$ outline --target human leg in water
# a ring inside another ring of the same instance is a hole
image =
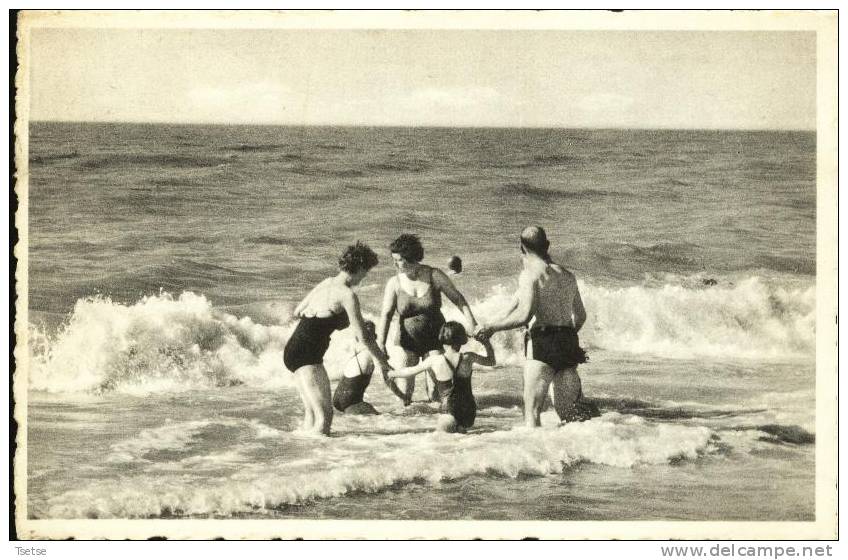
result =
[[[312,410],[313,422],[309,430],[318,433],[329,435],[333,417],[333,411],[329,378],[322,364],[303,366],[297,370],[296,375],[301,382],[303,393]]]
[[[548,391],[554,372],[552,368],[543,362],[535,360],[529,359],[525,361],[524,370],[524,409],[525,425],[528,427],[541,427],[540,416],[543,410]]]
[[[411,403],[415,387],[415,377],[410,377],[408,378],[396,378],[394,381],[399,390],[405,395],[405,406]],[[415,365],[419,362],[419,357],[415,354],[407,350],[403,350],[403,355],[401,367],[407,367]]]
[[[440,401],[440,396],[438,392],[438,387],[434,372],[432,370],[428,370],[424,375],[426,396],[429,402],[436,402]],[[426,357],[444,353],[440,350],[433,350],[428,352]]]
[[[313,429],[314,421],[314,416],[312,406],[306,396],[306,390],[300,377],[301,376],[295,374],[296,386],[300,397],[304,407],[304,415],[301,429],[305,431],[310,431]]]
[[[582,385],[575,366],[557,373],[553,378],[550,391],[556,411],[562,422],[586,421],[599,416],[601,413],[597,405],[584,399],[582,391]]]
[[[449,433],[464,432],[461,426],[459,426],[455,419],[453,415],[447,414],[440,414],[438,417],[436,430]]]
[[[572,417],[574,413],[577,401],[582,392],[582,385],[575,366],[566,368],[554,374],[551,385],[551,391],[554,408],[561,421]]]

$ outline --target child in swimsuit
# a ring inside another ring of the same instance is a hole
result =
[[[363,400],[364,393],[370,383],[374,368],[374,361],[363,342],[357,338],[355,343],[353,356],[348,361],[343,371],[343,376],[336,387],[333,397],[333,404],[336,410],[349,414],[379,414],[373,406]],[[372,340],[376,339],[376,326],[372,321],[366,320],[363,324],[366,336]]]
[[[449,432],[463,432],[474,424],[477,409],[471,386],[471,377],[474,363],[490,367],[495,365],[494,351],[489,340],[483,337],[478,339],[486,351],[485,357],[473,352],[460,352],[461,347],[469,340],[464,327],[456,321],[449,321],[443,325],[439,333],[439,341],[443,345],[444,353],[432,355],[416,365],[389,372],[388,376],[392,378],[408,378],[430,369],[434,373],[441,402],[440,412],[447,416],[439,420],[438,429]]]

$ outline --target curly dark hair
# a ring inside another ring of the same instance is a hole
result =
[[[361,271],[368,271],[378,264],[378,258],[375,252],[366,244],[358,240],[354,245],[348,246],[339,259],[338,264],[340,270],[352,274]]]
[[[407,261],[417,263],[423,259],[424,253],[423,247],[418,236],[411,234],[402,234],[392,242],[389,248],[390,252],[398,254]]]
[[[467,334],[464,326],[456,321],[447,321],[441,328],[438,337],[439,342],[444,345],[449,345],[457,347],[465,344],[468,340]]]

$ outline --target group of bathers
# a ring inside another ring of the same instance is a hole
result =
[[[399,317],[400,347],[423,360],[430,352],[441,350],[439,332],[445,322],[441,309],[441,293],[431,282],[429,290],[419,297],[399,289],[397,295],[397,309]],[[346,313],[342,310],[327,317],[306,317],[301,319],[286,345],[284,353],[284,365],[292,372],[305,365],[321,365],[333,331],[347,328],[349,323]],[[580,346],[576,329],[566,326],[533,326],[525,334],[525,354],[532,343],[532,359],[544,362],[556,371],[586,362],[586,354]],[[440,412],[452,415],[459,426],[468,428],[473,425],[476,415],[476,403],[472,394],[470,377],[460,377],[455,374],[459,364],[455,366],[446,361],[454,373],[452,380],[436,382],[434,395],[440,402]],[[363,401],[365,392],[371,381],[371,371],[363,372],[356,356],[359,375],[351,377],[343,376],[337,386],[333,398],[333,407],[342,412]]]

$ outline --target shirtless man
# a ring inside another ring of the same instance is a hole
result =
[[[550,385],[553,385],[553,404],[561,420],[569,420],[573,415],[577,401],[581,395],[581,383],[577,373],[577,365],[586,361],[585,354],[579,345],[577,333],[586,320],[586,314],[574,275],[551,259],[548,253],[549,243],[545,231],[540,227],[531,226],[524,229],[521,235],[523,269],[519,277],[519,286],[508,312],[498,320],[480,325],[474,335],[491,336],[494,332],[530,325],[526,340],[526,360],[524,368],[524,402],[525,424],[530,427],[540,427],[540,417]]]

